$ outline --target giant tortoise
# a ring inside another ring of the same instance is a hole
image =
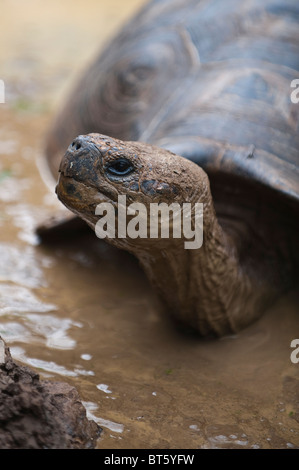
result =
[[[202,204],[203,244],[195,249],[187,249],[182,237],[106,237],[107,241],[134,254],[157,290],[168,312],[203,335],[223,335],[238,331],[252,322],[280,295],[297,285],[298,276],[299,142],[299,105],[291,101],[292,81],[299,77],[299,3],[294,0],[152,0],[128,23],[85,72],[55,120],[47,138],[46,159],[53,175],[57,178],[60,170],[57,193],[64,205],[95,229],[98,221],[97,205],[108,202],[116,209],[120,196],[126,196],[126,204],[140,203],[149,208],[151,204]],[[196,227],[195,211],[191,209],[191,226]]]

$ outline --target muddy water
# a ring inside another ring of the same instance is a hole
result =
[[[299,295],[293,291],[284,297],[256,323],[238,335],[218,340],[202,340],[178,330],[161,313],[154,294],[135,260],[126,254],[107,246],[91,234],[46,246],[39,244],[34,231],[36,224],[63,209],[40,176],[36,163],[42,156],[43,138],[55,110],[74,78],[99,48],[143,2],[139,0],[80,1],[52,1],[50,6],[39,0],[1,0],[0,77],[6,84],[6,103],[0,106],[0,333],[8,343],[14,358],[34,368],[43,377],[67,381],[78,388],[89,414],[105,429],[98,448],[288,448],[299,447],[299,364],[290,362],[291,340],[299,337]]]

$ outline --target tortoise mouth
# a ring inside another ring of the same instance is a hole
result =
[[[82,200],[82,193],[79,188],[80,182],[73,177],[64,174],[64,172],[60,172],[59,178],[55,189],[55,193],[57,194],[59,200],[64,203],[67,201],[76,200]]]
[[[97,186],[89,182],[84,181],[74,175],[70,176],[66,174],[64,170],[60,170],[59,178],[55,189],[58,199],[65,205],[72,209],[71,204],[75,207],[78,202],[88,205],[93,204],[98,204],[102,202],[116,202],[115,195],[112,191],[105,187],[98,188]]]

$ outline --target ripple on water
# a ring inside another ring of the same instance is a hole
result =
[[[36,228],[39,222],[45,218],[45,213],[44,208],[42,208],[27,204],[15,204],[6,207],[6,212],[12,219],[14,226],[20,229],[18,236],[19,239],[31,245],[35,245],[39,244],[39,239],[36,233]]]
[[[24,342],[29,343],[32,338],[32,336],[29,330],[23,325],[17,322],[13,322],[9,321],[10,322],[0,323],[0,336],[2,336],[9,345],[14,342]]]
[[[36,259],[36,254],[32,246],[19,247],[6,243],[0,243],[0,257],[1,261],[0,268],[0,281],[9,281],[31,288],[35,288],[45,286],[46,282],[43,278],[43,273]]]
[[[43,372],[47,372],[51,375],[56,374],[61,375],[67,377],[90,376],[94,375],[93,371],[83,369],[75,368],[74,370],[70,370],[65,367],[60,365],[53,361],[48,361],[36,358],[28,357],[25,352],[23,348],[17,347],[10,347],[11,352],[13,357],[23,363],[36,369],[42,370]]]
[[[7,283],[0,283],[0,316],[7,315],[7,314],[14,315],[22,313],[31,312],[37,312],[41,313],[56,310],[57,307],[53,304],[45,303],[41,301],[27,288],[22,286],[6,284]]]
[[[112,392],[113,391],[109,390],[109,386],[105,384],[99,384],[95,387],[100,390],[107,394],[111,394]]]
[[[76,348],[76,341],[67,335],[67,331],[72,327],[82,327],[83,325],[68,318],[59,318],[53,315],[26,314],[26,323],[35,336],[38,334],[45,338],[45,345],[50,348],[55,349],[68,349],[70,350]]]
[[[250,447],[249,438],[241,429],[236,426],[216,425],[211,425],[206,428],[206,437],[209,444],[204,444],[201,448],[210,448],[214,449],[227,448],[246,448]]]
[[[22,286],[4,284],[0,283],[0,315],[4,321],[0,323],[0,331],[5,338],[11,342],[13,341],[36,343],[41,343],[50,348],[68,350],[76,348],[76,341],[68,336],[67,331],[73,327],[82,327],[81,322],[76,322],[69,318],[61,318],[55,315],[46,313],[56,309],[56,305],[42,302],[28,289]],[[18,321],[11,321],[11,317],[18,318]]]
[[[32,289],[46,286],[41,267],[50,266],[47,258],[38,259],[34,248],[30,246],[19,247],[6,243],[0,243],[0,315],[1,319],[0,332],[9,343],[16,342],[31,344],[41,344],[52,349],[70,350],[76,348],[76,341],[69,336],[68,331],[74,327],[82,327],[82,324],[69,318],[62,318],[52,312],[57,311],[57,306],[39,299]],[[44,364],[44,368],[50,371],[54,371],[55,367]],[[63,369],[58,368],[63,374]],[[84,373],[80,370],[79,374]]]
[[[88,419],[93,420],[101,426],[108,429],[113,432],[122,433],[124,430],[124,425],[119,423],[118,423],[105,419],[95,416],[93,412],[97,410],[99,408],[98,407],[95,403],[91,402],[84,402],[86,401],[82,402],[86,410],[86,412]]]

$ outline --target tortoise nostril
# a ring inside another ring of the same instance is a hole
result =
[[[76,155],[80,156],[84,154],[89,151],[92,147],[92,143],[89,138],[88,136],[81,135],[77,137],[76,137],[68,147],[68,151],[73,154],[78,154]]]
[[[76,150],[78,150],[82,147],[81,143],[77,140],[73,141],[71,145],[73,149],[74,148]]]

